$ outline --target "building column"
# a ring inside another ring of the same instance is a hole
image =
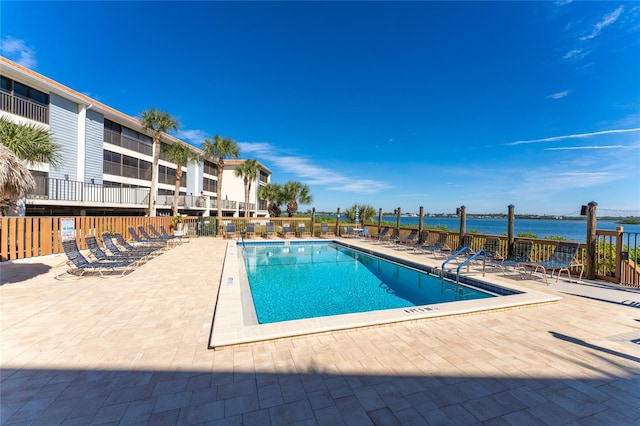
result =
[[[77,174],[75,179],[80,182],[84,182],[85,178],[86,144],[86,122],[87,110],[92,107],[90,105],[78,104],[77,129]]]

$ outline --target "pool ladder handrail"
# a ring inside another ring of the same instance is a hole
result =
[[[471,251],[470,247],[466,246],[463,247],[459,249],[443,262],[441,266],[441,278],[445,277],[444,276],[445,269],[445,265],[456,258],[458,256],[466,252],[471,252]]]
[[[486,250],[482,249],[470,256],[463,262],[457,267],[456,276],[456,284],[459,284],[460,269],[471,262],[473,260],[480,255],[482,255],[482,268],[483,276],[485,276],[486,254]]]

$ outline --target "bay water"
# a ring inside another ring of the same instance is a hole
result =
[[[515,218],[514,229],[516,236],[520,233],[531,233],[542,239],[551,236],[560,236],[567,240],[581,242],[586,242],[586,220],[550,219],[521,219]],[[496,235],[507,235],[507,218],[467,218],[466,227],[467,232],[473,231],[481,234]],[[432,226],[445,225],[450,231],[459,232],[460,221],[459,217],[424,217],[424,226]],[[625,232],[640,233],[640,225],[622,225],[613,220],[597,220],[597,230],[614,230],[621,225]],[[420,217],[408,216],[401,216],[401,226],[417,225]],[[382,221],[396,224],[397,216],[383,216]]]

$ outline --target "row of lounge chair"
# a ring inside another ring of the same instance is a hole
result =
[[[274,223],[269,222],[265,225],[265,229],[262,235],[265,238],[271,238],[277,235],[283,238],[296,237],[302,238],[311,237],[311,232],[306,230],[306,226],[304,223],[300,223],[295,231],[290,224],[283,224],[280,230],[276,231]],[[247,239],[255,238],[257,234],[256,232],[254,223],[247,223],[244,230],[240,231],[237,230],[235,223],[227,223],[224,229],[224,239],[232,239],[237,238],[240,236]]]
[[[97,275],[103,278],[110,276],[124,276],[152,258],[158,256],[174,245],[189,241],[190,239],[169,235],[164,227],[160,227],[161,232],[157,231],[153,225],[149,225],[149,229],[155,236],[151,236],[143,226],[139,226],[137,231],[132,227],[127,228],[136,245],[131,244],[119,233],[102,233],[102,247],[95,236],[84,236],[89,250],[88,258],[81,252],[75,240],[67,240],[62,243],[66,255],[71,266],[66,272],[57,276],[58,280],[69,275],[79,277],[87,275]]]
[[[520,273],[522,277],[531,276],[540,270],[547,286],[548,282],[547,276],[549,271],[552,278],[556,272],[556,284],[562,271],[566,273],[571,283],[571,270],[579,267],[580,273],[578,281],[583,277],[584,265],[578,262],[577,257],[579,249],[579,243],[573,242],[557,242],[549,258],[544,261],[532,261],[533,241],[514,241],[510,256],[506,259],[500,255],[500,238],[486,238],[482,250],[481,256],[477,256],[477,260],[484,261],[486,265],[501,269],[505,275],[509,268]],[[473,235],[464,235],[462,240],[455,250],[448,245],[448,232],[439,232],[438,239],[432,243],[426,243],[429,231],[424,231],[422,237],[426,241],[421,241],[418,230],[412,230],[406,238],[400,238],[396,232],[389,234],[390,228],[383,228],[382,232],[368,236],[370,241],[394,246],[400,249],[411,249],[425,253],[430,253],[435,257],[448,257],[458,253],[465,258],[474,254],[472,249]]]

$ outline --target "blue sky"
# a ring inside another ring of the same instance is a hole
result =
[[[2,2],[0,29],[3,55],[134,117],[151,106],[167,111],[182,122],[178,137],[196,146],[216,133],[239,141],[243,158],[255,158],[273,170],[273,182],[300,181],[309,186],[315,202],[300,207],[328,211],[363,203],[389,211],[400,206],[404,212],[454,212],[457,206],[466,205],[468,214],[503,212],[513,203],[517,213],[576,214],[582,204],[597,200],[600,212],[640,215],[640,4],[636,2],[233,2]]]

